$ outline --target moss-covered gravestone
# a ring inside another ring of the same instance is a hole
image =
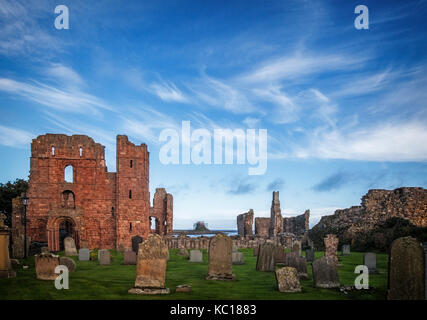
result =
[[[128,292],[132,294],[152,295],[155,294],[169,294],[170,292],[169,288],[165,288],[165,282],[168,253],[168,249],[167,244],[163,241],[161,236],[157,234],[150,234],[146,240],[142,242],[139,246],[137,258],[137,265],[135,287],[130,289]]]
[[[417,239],[410,237],[402,237],[393,241],[389,256],[388,281],[388,285],[387,300],[424,300],[425,296],[425,254],[422,244]]]

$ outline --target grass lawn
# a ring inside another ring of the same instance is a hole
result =
[[[377,254],[377,263],[378,275],[370,275],[370,286],[374,288],[368,291],[360,290],[354,290],[345,294],[336,289],[320,289],[314,287],[312,278],[311,263],[308,264],[309,279],[301,281],[302,293],[280,293],[276,287],[275,276],[273,272],[261,272],[255,271],[256,259],[253,255],[253,249],[238,249],[244,253],[245,265],[233,265],[233,273],[237,276],[237,281],[210,281],[204,280],[208,270],[208,256],[204,250],[204,263],[191,263],[184,257],[176,255],[177,251],[172,249],[170,253],[170,260],[167,266],[166,285],[171,291],[171,295],[157,296],[141,296],[128,294],[127,290],[134,286],[136,266],[128,266],[122,265],[123,259],[122,253],[111,250],[113,261],[111,266],[99,266],[97,261],[79,262],[77,257],[73,257],[77,264],[76,272],[70,273],[68,290],[56,290],[53,281],[44,281],[36,279],[33,257],[28,258],[29,269],[23,270],[21,265],[17,270],[17,277],[12,279],[0,279],[0,299],[138,299],[168,299],[172,300],[185,299],[263,299],[267,300],[286,299],[314,299],[318,300],[323,299],[335,300],[348,299],[384,299],[387,287],[387,254]],[[350,256],[339,256],[340,262],[343,266],[338,268],[341,285],[354,285],[355,274],[354,269],[356,265],[362,264],[363,253],[352,252]],[[181,284],[188,284],[192,286],[192,293],[175,293],[175,287]],[[323,256],[323,252],[316,252],[316,258]]]

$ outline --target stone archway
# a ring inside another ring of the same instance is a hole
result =
[[[78,226],[73,218],[65,216],[59,216],[57,217],[53,217],[48,220],[47,228],[48,236],[48,243],[49,251],[56,252],[64,249],[63,245],[63,241],[65,237],[70,236],[74,239],[77,249],[79,241]]]

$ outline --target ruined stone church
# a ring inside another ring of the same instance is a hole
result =
[[[67,236],[73,237],[77,247],[116,249],[122,250],[132,247],[132,237],[137,236],[145,238],[151,233],[157,233],[161,235],[171,235],[173,228],[173,197],[163,188],[156,189],[152,207],[150,203],[149,180],[149,154],[146,144],[135,145],[128,140],[127,136],[117,135],[116,172],[108,172],[105,159],[105,147],[84,135],[45,134],[32,140],[31,151],[27,215],[27,236],[31,241],[47,243],[50,251],[58,251],[63,249],[63,239]],[[23,208],[18,198],[13,200],[12,231],[13,248],[22,248],[23,230]]]

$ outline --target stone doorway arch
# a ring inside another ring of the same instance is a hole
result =
[[[77,249],[79,241],[78,226],[73,218],[65,216],[59,216],[57,217],[53,217],[48,220],[47,228],[48,236],[48,243],[49,251],[55,252],[59,251],[64,250],[63,240],[68,236],[72,237],[74,239]]]

